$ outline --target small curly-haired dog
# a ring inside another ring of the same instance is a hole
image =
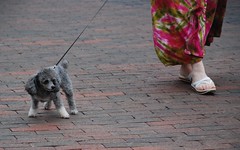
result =
[[[50,67],[44,68],[31,78],[28,80],[25,86],[25,90],[28,92],[32,99],[32,103],[28,114],[29,117],[36,117],[37,113],[38,105],[39,102],[44,102],[44,107],[46,110],[50,109],[52,100],[55,105],[59,113],[62,118],[69,118],[69,115],[64,106],[63,102],[61,98],[61,97],[60,91],[61,87],[66,96],[70,108],[71,114],[75,115],[76,114],[78,113],[75,102],[73,99],[73,90],[71,81],[68,75],[66,70],[68,65],[68,63],[65,59],[61,64]]]

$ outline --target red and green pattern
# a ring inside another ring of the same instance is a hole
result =
[[[223,17],[225,10],[226,4],[226,0],[207,0],[151,0],[151,8],[153,28],[153,36],[154,46],[157,54],[160,60],[166,65],[190,64],[195,63],[201,60],[204,56],[205,51],[204,48],[205,44],[211,42],[214,36],[218,36],[220,35]],[[214,29],[210,29],[215,21],[215,17],[218,19],[216,25],[219,25],[218,31],[214,31]],[[211,34],[209,37],[209,31]]]

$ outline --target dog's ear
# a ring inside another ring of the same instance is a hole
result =
[[[33,77],[28,80],[25,86],[25,90],[31,95],[35,95],[37,92],[37,84],[38,76],[37,75]]]
[[[61,78],[58,74],[57,76],[57,80],[58,84],[61,84],[62,80],[61,82]]]
[[[68,67],[68,61],[66,60],[64,60],[61,62],[61,66],[65,69],[69,68]]]

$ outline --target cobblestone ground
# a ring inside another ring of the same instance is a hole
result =
[[[150,4],[149,0],[109,0],[65,58],[70,62],[69,72],[74,88],[74,96],[80,113],[68,119],[60,119],[54,108],[46,112],[41,105],[37,118],[28,118],[27,114],[30,106],[30,97],[24,90],[24,85],[30,76],[42,67],[54,65],[75,39],[103,3],[103,0],[1,0],[0,5],[0,123],[0,149],[42,149],[75,149],[92,150],[96,149],[119,150],[198,150],[202,149],[213,150],[240,150],[240,52],[240,21],[239,17],[240,11],[240,0],[229,0],[227,11],[224,23],[222,37],[215,40],[211,47],[207,47],[207,54],[204,60],[208,75],[215,81],[218,90],[215,95],[202,96],[194,93],[188,84],[180,82],[177,77],[179,66],[165,67],[161,64],[156,56],[153,48],[151,27]]]

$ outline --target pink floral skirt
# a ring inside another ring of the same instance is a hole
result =
[[[151,9],[153,28],[153,36],[154,46],[157,54],[162,63],[165,65],[192,64],[202,60],[205,53],[204,46],[209,45],[213,41],[213,37],[220,37],[221,31],[227,0],[151,0]]]

